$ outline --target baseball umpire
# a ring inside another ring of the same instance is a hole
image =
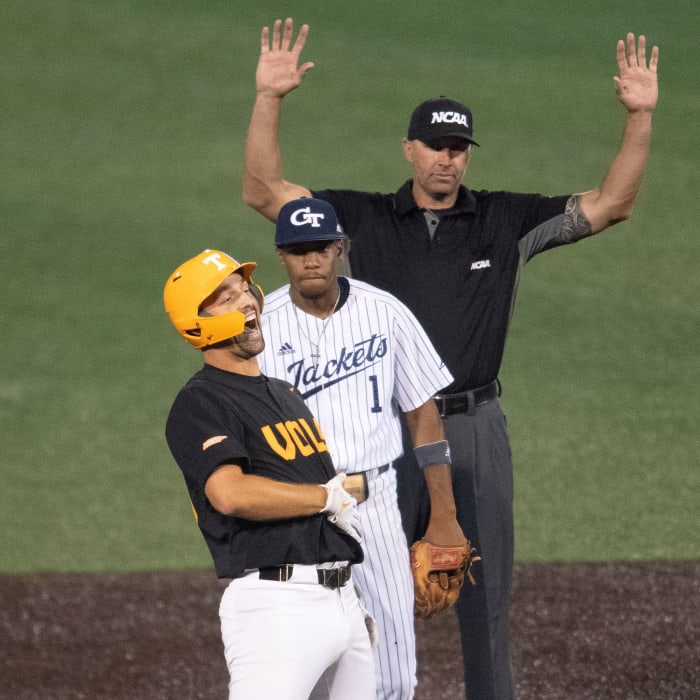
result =
[[[547,197],[532,193],[494,192],[469,189],[462,184],[476,143],[471,112],[462,102],[438,96],[420,103],[412,113],[402,147],[413,174],[397,191],[385,194],[348,190],[310,189],[283,179],[278,133],[283,99],[299,85],[314,63],[299,60],[309,32],[305,24],[294,41],[292,19],[263,28],[256,77],[256,98],[247,137],[243,190],[244,200],[273,222],[286,202],[309,195],[330,202],[351,242],[350,261],[353,276],[391,292],[414,312],[455,379],[436,399],[452,454],[452,476],[459,523],[483,559],[475,569],[476,586],[465,587],[456,605],[460,625],[466,692],[471,700],[512,700],[513,692],[509,642],[509,620],[514,548],[513,509],[513,467],[504,416],[499,405],[499,372],[519,280],[524,264],[540,253],[584,239],[628,218],[636,201],[649,153],[653,114],[658,98],[657,72],[658,49],[653,47],[647,64],[646,37],[630,34],[616,44],[617,74],[613,79],[617,97],[626,112],[620,147],[600,185],[576,194]],[[420,536],[425,525],[421,474],[415,469],[398,469],[400,507],[409,540]]]
[[[331,700],[368,700],[375,697],[373,654],[367,618],[352,581],[351,566],[363,560],[356,501],[343,489],[344,474],[336,474],[324,436],[303,400],[288,383],[261,375],[256,357],[265,347],[260,325],[261,292],[250,277],[256,263],[240,263],[221,251],[207,250],[180,265],[166,280],[163,302],[174,327],[191,345],[202,350],[204,365],[178,393],[167,420],[165,438],[184,476],[197,522],[211,553],[218,578],[231,579],[220,602],[221,631],[230,678],[230,698],[238,700],[327,698]]]

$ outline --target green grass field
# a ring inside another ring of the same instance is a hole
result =
[[[552,2],[505,0],[440,3],[356,1],[352,3],[116,0],[8,0],[1,8],[3,104],[0,138],[3,177],[0,279],[5,337],[0,374],[1,431],[0,572],[119,570],[210,566],[209,555],[191,517],[184,484],[163,440],[163,423],[175,393],[202,360],[176,336],[162,310],[162,284],[175,265],[209,246],[261,263],[257,279],[269,290],[284,282],[272,252],[272,226],[242,204],[240,193],[243,144],[253,97],[260,28],[284,13],[312,26],[304,57],[317,65],[285,105],[282,139],[287,178],[304,184],[393,191],[409,173],[399,149],[411,109],[422,99],[446,93],[472,106],[479,143],[466,182],[476,188],[562,193],[589,189],[600,182],[619,142],[623,114],[614,96],[615,44],[629,29],[660,45],[660,98],[647,177],[633,219],[599,237],[534,259],[524,277],[501,376],[516,466],[517,559],[570,560],[698,558],[699,303],[698,90],[700,71],[696,59],[697,2]]]

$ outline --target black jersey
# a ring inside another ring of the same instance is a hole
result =
[[[521,264],[539,252],[569,242],[559,235],[559,227],[553,226],[542,235],[526,236],[539,225],[563,213],[568,196],[553,197],[505,192],[473,191],[461,186],[455,207],[449,210],[432,212],[420,209],[412,197],[412,183],[410,179],[394,194],[367,193],[350,190],[313,190],[312,195],[332,204],[345,231],[351,238],[350,262],[353,276],[392,293],[413,311],[455,379],[446,392],[463,391],[487,384],[497,377],[501,362]],[[434,218],[434,224],[429,225],[426,215]],[[431,238],[430,227],[436,228]]]
[[[268,521],[255,521],[225,516],[214,509],[205,496],[204,487],[209,476],[221,465],[234,462],[240,465],[244,472],[284,482],[324,484],[336,474],[320,427],[301,398],[288,383],[263,376],[251,377],[228,372],[206,365],[179,392],[171,409],[166,426],[166,437],[172,453],[184,476],[199,526],[209,547],[219,578],[235,578],[245,570],[288,563],[311,564],[335,561],[362,561],[362,548],[354,539],[329,522],[326,514]]]

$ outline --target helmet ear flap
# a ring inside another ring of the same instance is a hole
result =
[[[240,311],[233,311],[228,313],[214,316],[200,317],[197,322],[197,327],[199,331],[199,336],[188,340],[198,348],[204,348],[230,339],[244,332],[245,328],[245,315]]]

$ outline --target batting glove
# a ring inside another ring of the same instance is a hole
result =
[[[357,501],[348,492],[343,489],[342,485],[346,477],[346,473],[340,473],[323,485],[328,493],[326,505],[320,512],[328,514],[328,520],[360,543],[362,542],[362,537],[359,512],[357,508]]]

